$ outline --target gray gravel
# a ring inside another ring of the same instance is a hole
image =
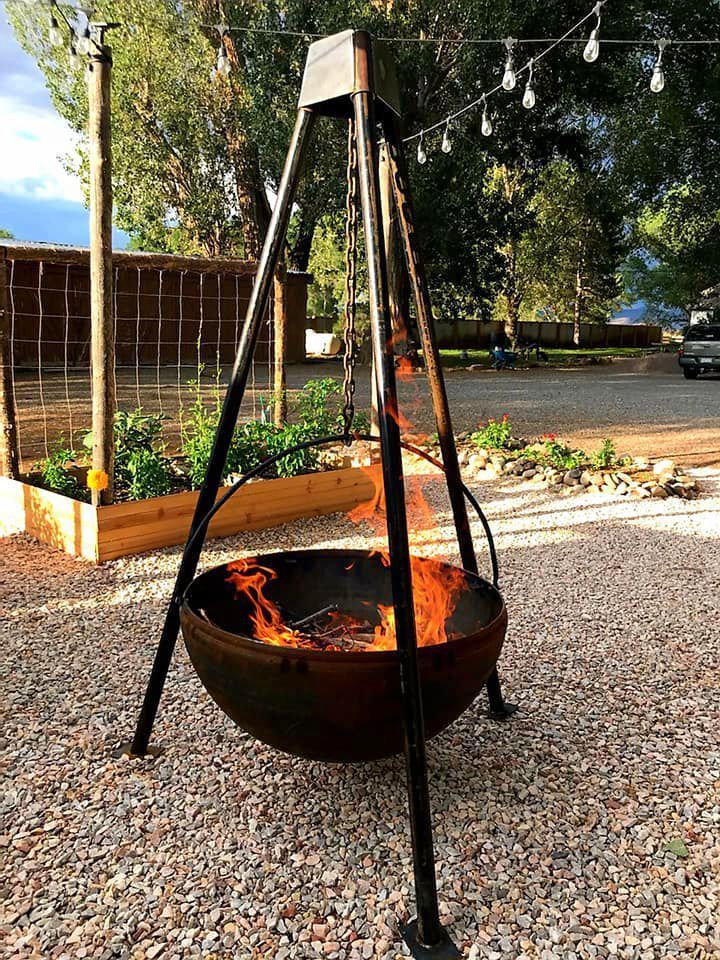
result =
[[[1,680],[4,715],[0,941],[8,958],[393,958],[404,955],[397,927],[413,907],[402,759],[361,766],[328,766],[291,759],[245,737],[213,706],[179,647],[154,737],[166,750],[156,762],[113,760],[109,748],[132,728],[180,551],[167,550],[94,569],[18,536],[0,541]],[[442,912],[465,956],[491,959],[720,957],[720,667],[717,640],[720,516],[720,489],[714,474],[699,501],[630,501],[595,495],[553,497],[508,480],[477,487],[496,530],[511,626],[501,665],[506,691],[522,710],[508,725],[490,724],[481,698],[456,724],[429,745]],[[208,565],[247,551],[319,544],[347,546],[368,542],[346,519],[337,517],[212,543],[204,556]],[[452,556],[452,537],[444,500],[433,490],[443,525],[434,547]]]

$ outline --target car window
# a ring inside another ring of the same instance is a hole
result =
[[[685,339],[688,341],[720,341],[720,325],[697,325],[690,328],[687,333]]]

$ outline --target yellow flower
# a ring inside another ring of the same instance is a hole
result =
[[[89,489],[95,491],[101,491],[107,489],[109,482],[108,474],[104,470],[98,469],[88,469],[86,484]]]

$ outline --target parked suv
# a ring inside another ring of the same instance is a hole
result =
[[[714,370],[720,372],[720,324],[695,324],[688,329],[679,352],[679,363],[686,378],[695,379],[701,373],[709,372]]]

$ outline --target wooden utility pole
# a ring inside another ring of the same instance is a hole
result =
[[[20,468],[16,416],[13,395],[11,356],[9,279],[8,275],[6,250],[0,247],[0,475],[16,479],[19,475]]]
[[[113,491],[115,392],[115,319],[113,315],[112,221],[111,108],[111,50],[104,43],[105,24],[92,26],[93,43],[88,72],[90,197],[90,285],[91,319],[92,409],[92,469],[108,475],[105,489],[92,489],[92,502],[96,505],[113,503]]]
[[[274,370],[273,407],[273,419],[275,424],[279,426],[287,420],[287,379],[286,375],[287,353],[287,271],[286,264],[283,257],[278,264],[275,275],[274,284],[273,315],[274,337],[273,366]]]

